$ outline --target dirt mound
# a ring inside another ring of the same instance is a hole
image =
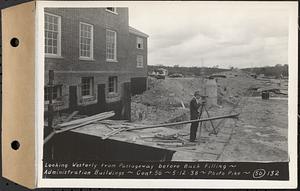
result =
[[[149,90],[140,95],[133,98],[133,101],[139,103],[150,106],[156,106],[166,110],[166,107],[182,107],[183,103],[187,108],[193,95],[193,93],[197,90],[204,93],[205,83],[205,78],[168,78],[164,80],[159,80],[151,78],[149,80]],[[246,73],[240,70],[234,70],[218,73],[218,74],[226,76],[226,78],[218,78],[216,79],[218,86],[218,104],[222,105],[224,101],[234,102],[240,97],[249,94],[248,89],[254,87],[259,87],[263,86],[262,82],[252,77]]]
[[[193,96],[193,93],[198,90],[198,91],[203,92],[203,78],[178,78],[174,79],[172,78],[168,78],[164,80],[155,80],[151,79],[149,83],[149,87],[150,89],[143,94],[134,98],[133,97],[133,101],[139,102],[145,105],[152,106],[158,106],[163,108],[172,106],[173,107],[182,107],[183,102],[185,106],[188,106],[189,102]]]
[[[232,71],[222,72],[222,74],[226,76],[226,78],[218,80],[217,81],[218,84],[221,91],[221,92],[225,92],[225,95],[230,96],[234,96],[238,95],[239,96],[243,96],[247,94],[249,88],[258,86],[258,87],[262,86],[262,83],[258,80],[250,76],[246,73],[242,71],[238,70],[240,71]]]
[[[167,111],[161,108],[154,106],[147,106],[141,103],[132,102],[131,107],[131,120],[137,123],[152,124],[163,123],[181,121],[188,120],[189,116],[189,110],[187,109],[182,108],[178,107],[169,107]]]
[[[201,77],[192,77],[190,78],[171,78],[161,79],[149,78],[148,85],[148,90],[141,95],[135,95],[132,99],[133,120],[147,120],[162,121],[163,117],[167,121],[177,117],[181,117],[182,113],[170,112],[173,110],[184,108],[189,108],[189,103],[192,98],[195,91],[199,91],[204,94],[205,86],[205,79]],[[266,86],[265,82],[254,78],[245,72],[238,70],[234,70],[217,73],[227,78],[216,78],[218,89],[217,91],[218,95],[218,105],[227,107],[229,102],[230,105],[237,105],[243,96],[252,96],[250,89],[262,87]]]

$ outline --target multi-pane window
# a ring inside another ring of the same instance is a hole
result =
[[[109,93],[117,93],[117,76],[110,76],[109,79],[109,83],[108,86],[109,84],[108,89]]]
[[[53,85],[52,94],[52,100],[56,100],[58,98],[62,96],[62,86],[60,85],[55,85],[54,87]],[[50,87],[45,87],[44,90],[44,100],[47,101],[49,100],[50,92]]]
[[[51,14],[45,13],[45,23],[44,21],[45,27],[45,54],[48,55],[60,55],[60,40],[61,36],[60,31],[61,18],[58,16]]]
[[[81,95],[84,96],[92,96],[93,94],[93,77],[82,77],[81,80]]]
[[[111,61],[115,61],[117,60],[116,55],[117,50],[116,49],[117,45],[116,47],[117,39],[116,32],[111,30],[106,30],[106,60]]]
[[[137,49],[143,49],[143,39],[139,37],[137,37]]]
[[[84,58],[88,58],[92,59],[93,57],[93,26],[89,24],[84,23],[80,23],[80,41],[79,39],[80,46],[80,57]]]
[[[116,8],[114,7],[107,7],[106,10],[108,10],[110,12],[117,13],[116,10]]]
[[[137,58],[137,67],[142,68],[143,66],[143,56],[142,55],[138,55]]]

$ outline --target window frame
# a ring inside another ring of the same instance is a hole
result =
[[[45,16],[48,15],[53,17],[57,17],[58,19],[58,27],[57,44],[57,54],[46,53],[46,48],[44,51],[45,56],[48,57],[61,57],[61,35],[62,37],[61,32],[61,16],[54,14],[46,12],[44,12],[44,42],[45,44],[46,36],[45,38],[46,33],[45,22],[46,22],[45,20]],[[43,46],[46,47],[46,44]]]
[[[91,24],[83,22],[79,22],[79,43],[78,41],[79,45],[79,59],[84,60],[93,60],[94,58],[94,26]],[[81,25],[84,25],[91,26],[91,36],[90,51],[90,57],[82,56],[81,55],[81,42],[80,44],[81,40]]]
[[[52,100],[53,102],[57,101],[58,98],[62,97],[63,85],[61,84],[57,84],[59,85],[53,85],[53,91],[55,87],[56,89],[56,98],[53,98]],[[44,99],[45,103],[49,103],[49,95],[48,96],[47,95],[48,99],[45,99],[46,95],[46,90],[49,91],[48,88],[50,88],[49,86],[45,86],[44,89]],[[54,90],[52,93],[52,97],[54,94]],[[49,94],[49,92],[47,93]]]
[[[108,12],[118,15],[117,8],[118,7],[107,7],[104,9]],[[107,9],[109,8],[113,8],[114,10],[114,11]]]
[[[105,57],[106,55],[106,61],[109,62],[117,62],[117,32],[113,30],[109,29],[106,29],[105,33],[106,35],[106,45],[105,43],[106,47],[106,52]],[[107,39],[107,32],[109,31],[114,33],[114,58],[112,59],[108,58],[108,53],[107,48],[108,50],[107,42],[108,44]]]
[[[144,39],[140,37],[135,38],[137,39],[136,42],[136,48],[142,50],[144,49]],[[138,47],[139,44],[141,44],[141,48]],[[139,40],[141,40],[141,43],[139,43]]]
[[[94,93],[94,77],[81,77],[81,82],[80,86],[81,84],[80,92],[80,96],[83,98],[88,98],[93,97]],[[90,94],[88,95],[83,95],[83,79],[89,79],[89,84],[90,88],[89,90]]]
[[[136,59],[137,63],[137,68],[144,68],[144,56],[142,55],[137,55]],[[141,58],[141,65],[139,65],[139,58]]]
[[[108,94],[117,94],[118,92],[118,76],[109,76],[108,79]],[[112,91],[110,91],[111,86],[110,88],[110,86],[111,82],[110,84],[110,79],[113,79],[113,83],[116,83],[114,84],[113,85],[114,90]]]

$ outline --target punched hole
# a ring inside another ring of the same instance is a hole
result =
[[[16,47],[19,45],[19,40],[16,38],[12,38],[10,42],[11,46]]]
[[[15,142],[14,140],[11,144],[12,149],[17,150],[19,149],[20,145],[20,143],[19,142],[15,140]]]

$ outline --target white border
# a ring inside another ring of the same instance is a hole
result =
[[[297,20],[298,6],[297,2],[178,2],[150,2],[132,2],[124,1],[120,2],[116,1],[107,2],[91,1],[41,1],[37,1],[36,29],[37,40],[36,41],[36,100],[36,130],[37,150],[37,187],[71,187],[75,188],[82,187],[124,188],[297,188],[297,104],[298,70],[298,45]],[[236,180],[224,180],[184,179],[186,180],[178,179],[42,179],[43,135],[43,119],[44,105],[43,101],[44,73],[44,32],[43,28],[44,24],[44,7],[71,7],[75,8],[100,7],[109,7],[107,6],[119,7],[142,6],[180,4],[198,5],[199,3],[208,8],[213,8],[220,5],[233,8],[233,11],[237,6],[246,5],[251,8],[259,8],[263,7],[279,9],[286,9],[290,11],[289,34],[289,83],[289,118],[288,147],[290,159],[289,170],[290,181],[266,181]]]

